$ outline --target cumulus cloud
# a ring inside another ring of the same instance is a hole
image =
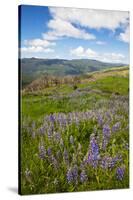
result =
[[[120,40],[124,42],[128,43],[130,39],[129,26],[128,26],[125,31],[126,32],[120,33],[119,37],[119,41]]]
[[[37,39],[29,40],[24,40],[24,45],[26,46],[24,46],[19,50],[23,53],[50,53],[54,52],[54,49],[50,48],[48,48],[56,45],[56,43],[55,42],[51,42],[43,39],[35,38]]]
[[[52,18],[48,23],[48,28],[51,29],[47,32],[43,34],[43,38],[47,40],[55,40],[59,39],[63,37],[70,37],[88,40],[92,40],[97,39],[95,35],[85,30],[85,28],[91,28],[98,29],[105,28],[110,30],[115,31],[116,28],[123,27],[127,27],[129,22],[129,13],[125,11],[126,12],[116,11],[96,10],[89,9],[69,8],[54,7],[50,7],[49,10],[52,17]],[[97,41],[97,44],[102,45],[106,44],[105,43],[101,41]],[[121,33],[120,38],[124,38],[124,33]]]
[[[75,57],[82,58],[94,59],[106,62],[113,62],[115,63],[124,62],[125,56],[123,54],[117,53],[111,52],[113,53],[100,53],[93,50],[89,48],[86,49],[81,46],[78,47],[70,50],[70,54]]]
[[[72,23],[78,24],[84,27],[94,28],[96,29],[105,28],[109,29],[114,30],[119,27],[123,24],[127,24],[129,19],[129,13],[125,11],[126,12],[116,11],[97,10],[88,9],[70,8],[51,7],[50,9],[49,7],[50,12],[54,19],[59,19]]]
[[[82,58],[93,58],[98,54],[96,52],[89,48],[87,49],[85,49],[81,46],[80,46],[76,48],[71,50],[71,52],[70,50],[71,55],[76,56]]]
[[[84,55],[84,48],[81,46],[80,46],[76,48],[71,50],[71,54],[73,55],[80,56]]]
[[[22,53],[42,53],[40,52],[49,53],[54,52],[54,49],[46,48],[41,47],[43,46],[31,46],[27,47],[22,47],[21,50]]]
[[[125,56],[123,54],[117,53],[105,53],[100,55],[102,61],[107,62],[111,62],[118,63],[125,62]]]
[[[54,46],[56,45],[55,40],[61,39],[65,37],[69,37],[79,39],[90,40],[94,40],[95,44],[100,45],[105,45],[106,42],[98,40],[95,35],[91,33],[91,29],[95,29],[100,30],[101,28],[105,28],[114,31],[119,27],[121,31],[125,29],[125,32],[123,31],[116,37],[117,39],[127,43],[129,42],[129,12],[99,10],[85,9],[71,8],[49,7],[49,11],[51,15],[51,19],[47,23],[48,30],[44,33],[42,33],[42,38],[37,38],[30,40],[25,40],[24,45],[21,49],[21,53],[50,53],[54,52]],[[71,49],[71,55],[81,58],[90,58],[110,62],[122,62],[125,58],[122,54],[114,53],[116,52],[108,53],[102,53],[102,54],[91,49],[90,48],[86,49],[80,46],[75,49]]]
[[[94,35],[89,33],[82,29],[78,28],[77,28],[68,21],[60,19],[61,18],[57,18],[50,20],[48,24],[48,27],[52,30],[48,32],[43,34],[43,38],[49,40],[55,40],[61,37],[69,37],[78,38],[80,39],[91,40],[95,39],[95,36]]]
[[[28,46],[33,46],[37,47],[40,46],[45,47],[54,46],[57,44],[54,42],[49,42],[49,41],[37,38],[36,39],[30,40],[26,40],[25,39],[24,44]]]

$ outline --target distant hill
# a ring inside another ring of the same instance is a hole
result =
[[[107,63],[96,60],[88,59],[75,59],[71,60],[59,59],[48,59],[30,58],[24,58],[20,60],[20,64],[22,75],[22,87],[23,87],[29,84],[34,80],[38,78],[43,74],[46,73],[52,75],[59,76],[74,75],[78,75],[85,74],[89,72],[98,71],[115,67],[121,67],[125,66],[125,64],[117,63]]]

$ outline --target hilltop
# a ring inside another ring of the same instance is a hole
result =
[[[19,60],[22,74],[22,87],[23,87],[29,84],[34,80],[35,80],[41,76],[42,75],[46,73],[49,75],[59,76],[76,75],[80,75],[85,74],[90,72],[99,71],[116,67],[121,67],[125,66],[124,64],[120,63],[110,63],[102,62],[97,60],[87,59],[75,59],[71,60],[61,59],[49,59],[29,58],[24,58]]]

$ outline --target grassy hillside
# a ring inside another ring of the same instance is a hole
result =
[[[34,87],[34,90],[28,89],[22,91],[21,117],[22,123],[21,142],[21,154],[22,158],[21,163],[21,193],[26,194],[62,192],[83,191],[122,188],[129,188],[129,133],[129,115],[128,106],[129,88],[128,67],[116,68],[109,70],[81,75],[77,82],[69,81],[65,83],[61,81],[60,84],[55,85],[51,84],[46,87]],[[42,80],[39,79],[38,83],[42,84]],[[32,87],[36,84],[33,80]]]
[[[84,77],[81,77],[81,82],[77,84],[77,88],[75,91],[73,84],[62,84],[59,86],[49,87],[42,90],[37,90],[30,92],[32,91],[24,90],[23,93],[23,109],[25,114],[27,113],[28,116],[35,117],[35,118],[45,114],[46,113],[50,113],[62,111],[63,112],[71,111],[76,109],[75,107],[77,106],[77,110],[81,110],[85,108],[86,108],[86,104],[82,104],[82,99],[85,98],[87,99],[87,103],[90,108],[94,102],[92,101],[93,97],[97,99],[98,98],[108,98],[111,94],[122,95],[127,95],[128,93],[128,68],[124,67],[122,71],[122,68],[114,71],[114,68],[111,72],[110,70],[101,72],[90,73]],[[75,104],[70,100],[74,100],[75,97],[77,103]],[[81,104],[83,105],[80,105],[80,98],[81,100]],[[90,98],[90,103],[88,104],[89,100]]]
[[[48,73],[46,74],[57,76],[76,75],[87,74],[85,73],[102,70],[108,68],[123,66],[123,64],[118,64],[106,63],[95,60],[85,59],[70,60],[58,59],[45,59],[29,58],[25,58],[20,60],[20,65],[22,73],[22,85],[23,87],[27,85],[33,81],[34,80],[38,78],[43,74]]]

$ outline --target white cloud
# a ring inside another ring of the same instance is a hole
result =
[[[118,39],[124,42],[128,43],[130,39],[129,26],[128,26],[125,31],[126,32],[120,33],[120,34],[118,38],[120,38]]]
[[[105,28],[109,29],[114,30],[119,27],[123,24],[127,24],[129,19],[129,13],[125,11],[115,11],[97,10],[88,9],[70,8],[66,8],[53,7],[49,8],[50,12],[54,19],[59,19],[72,23],[78,24],[85,27],[100,29],[101,28]]]
[[[79,28],[77,28],[69,22],[61,19],[60,18],[57,18],[50,20],[48,24],[48,27],[52,30],[48,32],[43,34],[43,38],[49,40],[55,40],[59,38],[60,37],[70,37],[82,39],[89,40],[95,39],[95,36],[94,35],[87,32],[86,31]]]
[[[82,58],[94,59],[106,62],[111,62],[115,63],[124,62],[125,60],[125,56],[123,54],[117,53],[101,53],[91,50],[93,49],[88,48],[86,49],[81,46],[78,47],[70,50],[70,54],[75,57]]]
[[[25,40],[24,43],[26,46],[33,46],[38,47],[39,46],[46,47],[50,46],[54,46],[57,44],[54,42],[49,42],[49,41],[37,38],[36,39],[30,40]]]
[[[59,37],[57,36],[55,31],[48,31],[47,33],[43,33],[42,36],[45,40],[49,40],[50,41],[59,39]]]
[[[43,46],[30,46],[26,47],[22,47],[21,50],[22,53],[41,53],[42,52],[47,53],[54,52],[54,49],[46,48],[41,47]]]
[[[129,20],[129,13],[125,11],[116,11],[96,10],[88,9],[70,8],[50,7],[49,10],[51,15],[53,19],[51,19],[48,23],[48,28],[51,29],[47,32],[43,34],[44,41],[45,40],[55,40],[59,39],[63,37],[70,37],[88,40],[93,40],[97,38],[92,34],[85,30],[85,27],[90,28],[99,29],[104,28],[109,29],[113,31],[115,31],[115,29],[119,27],[123,28],[122,27],[126,28],[128,26]],[[100,41],[95,42],[99,45],[104,45],[105,43],[106,42]],[[120,38],[124,38],[126,36],[122,35],[125,33],[121,33]]]
[[[54,42],[49,42],[49,41],[37,38],[38,39],[28,40],[24,40],[24,45],[26,46],[24,46],[20,49],[22,53],[50,53],[54,52],[54,49],[48,47],[54,46],[57,44]]]
[[[80,46],[75,49],[73,49],[70,51],[72,55],[75,55],[80,57],[80,56],[84,55],[84,48],[81,46]]]
[[[123,54],[117,53],[105,53],[100,55],[102,61],[107,62],[115,62],[113,63],[117,62],[116,63],[124,62],[125,64],[125,56]]]
[[[81,46],[77,47],[76,49],[72,49],[70,52],[72,56],[73,55],[81,58],[85,57],[86,59],[86,57],[89,58],[93,58],[97,55],[96,52],[89,48],[87,49],[85,49]]]
[[[52,53],[56,50],[50,48],[46,48],[46,50],[45,48],[43,52],[48,53]]]
[[[91,34],[86,28],[93,29],[98,29],[105,28],[113,31],[117,28],[125,29],[125,32],[120,33],[120,35],[116,38],[124,42],[129,42],[129,12],[114,11],[96,10],[87,9],[69,8],[65,8],[51,7],[49,9],[52,19],[48,21],[48,31],[42,34],[42,38],[38,38],[30,40],[25,40],[24,45],[21,49],[21,53],[49,53],[54,52],[54,46],[56,45],[55,40],[64,38],[65,37],[70,37],[79,39],[90,40],[94,40],[95,44],[100,45],[105,45],[106,42],[98,40],[95,35]],[[110,62],[121,62],[126,58],[122,54],[114,53],[116,52],[110,53],[102,53],[102,54],[91,49],[90,48],[86,49],[80,46],[75,49],[71,49],[71,55],[81,58],[90,58]]]

